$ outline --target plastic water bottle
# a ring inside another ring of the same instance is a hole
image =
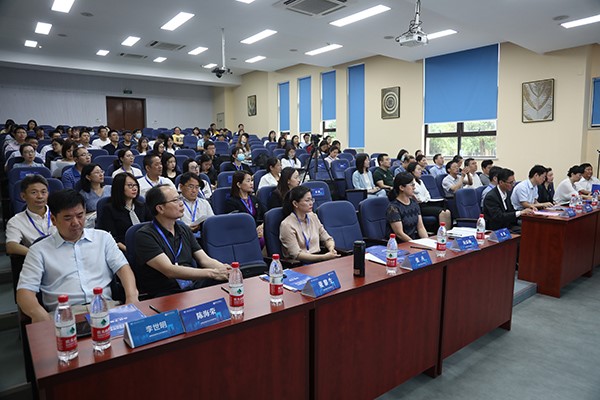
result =
[[[571,199],[569,203],[569,208],[573,209],[573,211],[575,211],[577,202],[576,196],[577,195],[573,194],[571,195]]]
[[[232,262],[232,270],[229,275],[230,312],[234,318],[242,315],[244,307],[244,296],[243,277],[241,272],[239,268],[239,262]]]
[[[272,254],[272,261],[269,270],[269,284],[270,300],[273,305],[278,305],[283,303],[283,270],[282,266],[280,262],[280,258],[279,254]]]
[[[90,314],[92,338],[92,347],[94,351],[103,351],[111,347],[111,342],[110,317],[107,303],[102,294],[104,290],[100,287],[95,287],[93,290],[94,296],[91,305]]]
[[[75,319],[68,301],[68,295],[58,295],[58,306],[55,312],[55,330],[57,347],[58,357],[61,362],[67,362],[77,357],[78,355],[78,350]]]
[[[583,201],[581,195],[577,195],[576,198],[576,208],[575,206],[576,213],[582,213],[583,211]]]
[[[592,198],[591,205],[594,209],[598,208],[598,191],[594,191],[592,195]]]
[[[485,221],[484,216],[483,214],[480,214],[476,225],[476,238],[479,245],[483,244],[485,240],[485,235],[486,225]]]
[[[446,253],[447,236],[447,232],[445,224],[445,222],[441,222],[437,233],[436,254],[437,257],[445,257]]]
[[[397,272],[397,260],[398,246],[396,240],[396,235],[392,233],[389,240],[387,244],[386,255],[386,271],[388,275],[395,275]]]

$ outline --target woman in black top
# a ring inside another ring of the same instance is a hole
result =
[[[236,211],[250,214],[254,218],[257,227],[256,230],[261,243],[261,248],[264,244],[263,231],[263,216],[264,212],[260,206],[257,197],[252,194],[254,188],[252,175],[246,171],[236,171],[232,178],[231,195],[229,199],[227,199],[225,206],[225,212],[230,213]]]
[[[246,159],[242,148],[238,147],[234,147],[231,151],[231,164],[224,165],[223,172],[228,171],[244,171],[250,174],[252,173],[249,165],[242,162]]]
[[[300,179],[299,174],[297,170],[291,167],[287,167],[282,170],[276,189],[271,193],[268,202],[268,210],[278,207],[282,207],[285,196],[291,189],[300,185]]]
[[[178,169],[176,156],[166,151],[165,151],[161,158],[162,165],[163,167],[162,176],[167,178],[171,180],[175,184],[176,177],[182,173]]]
[[[546,179],[542,185],[538,185],[538,202],[543,203],[547,202],[554,203],[553,199],[554,197],[555,191],[553,183],[554,176],[552,168],[548,168],[548,171],[546,175]]]

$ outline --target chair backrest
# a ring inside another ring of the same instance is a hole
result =
[[[438,185],[437,187],[435,179],[436,178],[431,175],[423,175],[422,174],[421,179],[428,191],[432,199],[437,199],[444,198],[443,194],[439,192]]]
[[[253,176],[254,192],[257,193],[258,191],[258,186],[260,182],[260,180],[267,172],[267,170],[261,169],[260,169],[256,171]]]
[[[175,150],[175,156],[180,156],[178,155],[185,156],[186,158],[190,158],[195,159],[196,155],[195,146],[194,149],[190,148],[183,148]],[[195,137],[191,137],[195,140],[196,141]],[[185,142],[185,136],[184,138],[184,144]]]
[[[351,148],[346,148],[348,149],[344,149],[343,152],[344,153],[352,154],[352,155],[356,156],[357,152],[356,150]]]
[[[348,201],[341,200],[324,203],[317,210],[317,214],[326,231],[333,237],[337,248],[348,251],[352,250],[354,241],[358,240],[362,240],[362,232],[356,214],[355,207]]]
[[[20,189],[21,179],[12,184],[12,189],[10,195],[10,203],[12,208],[12,212],[11,216],[24,210],[26,203],[20,196]]]
[[[102,169],[102,170],[106,171],[113,163],[118,158],[117,155],[99,155],[92,161],[95,163],[99,165]]]
[[[267,254],[271,255],[274,254],[281,254],[281,244],[279,236],[280,232],[280,225],[283,218],[282,211],[282,207],[277,207],[267,211],[264,215],[264,235],[266,250]]]
[[[183,163],[190,158],[187,155],[175,155],[177,166],[180,172],[181,171],[183,170]],[[194,159],[195,155],[191,157],[193,159]]]
[[[458,218],[472,218],[477,219],[481,213],[480,204],[477,200],[477,195],[475,190],[470,188],[456,190],[455,197],[457,210],[458,214]]]
[[[224,172],[220,172],[217,177],[217,186],[218,188],[225,187],[231,187],[232,185],[232,179],[235,172],[236,171],[226,171]]]
[[[89,152],[91,156],[92,162],[95,162],[96,157],[104,155],[109,155],[108,151],[105,149],[89,148],[88,151]]]
[[[236,261],[240,263],[240,268],[244,277],[255,276],[265,271],[267,266],[263,259],[260,245],[256,230],[255,219],[247,213],[233,213],[224,215],[215,215],[205,220],[202,230],[202,234],[203,250],[211,257],[228,264]]]
[[[137,265],[135,246],[135,233],[142,227],[153,222],[143,222],[143,223],[132,225],[127,231],[125,235],[126,257],[129,264],[134,272],[135,272],[138,266]]]
[[[101,218],[104,216],[104,212],[105,204],[111,201],[111,197],[109,196],[105,197],[103,197],[98,200],[96,207],[96,213],[95,228],[99,230],[100,222]]]
[[[341,159],[344,159],[350,161],[351,161],[355,159],[354,155],[350,153],[341,153],[337,156]]]
[[[445,193],[443,189],[442,183],[443,179],[448,175],[446,174],[440,174],[442,175],[437,175],[435,178],[435,182],[439,192],[441,196],[446,197]]]
[[[224,161],[220,163],[219,168],[219,172],[226,172],[225,169],[226,166],[231,166],[232,164],[232,162],[230,161]]]
[[[346,169],[350,167],[350,165],[349,160],[343,159],[337,159],[331,162],[331,171],[334,179],[341,179],[341,180],[345,179],[344,172]]]
[[[20,168],[12,169],[8,171],[8,177],[9,185],[19,180],[22,180],[25,176],[33,174],[37,174],[41,175],[46,178],[51,178],[51,173],[49,169],[45,167],[26,167],[24,168]]]
[[[198,139],[196,136],[192,135],[187,135],[189,136],[184,136],[183,141],[183,146],[187,149],[189,149],[196,150],[198,143]]]
[[[273,148],[272,155],[275,157],[279,156],[281,154],[285,155],[285,149],[277,148],[275,148],[274,150]]]
[[[387,229],[387,223],[386,214],[389,203],[388,199],[384,197],[377,197],[373,198],[368,198],[359,203],[359,212],[360,224],[364,236],[373,239],[386,239]]]
[[[49,193],[53,193],[60,190],[64,189],[64,186],[61,180],[56,178],[47,178],[48,186]]]
[[[261,145],[261,147],[255,148],[251,150],[251,156],[253,160],[256,160],[260,154],[265,154],[268,158],[271,155],[268,149],[267,149]]]
[[[267,143],[266,143],[265,147],[269,152],[269,154],[273,155],[273,151],[277,146],[277,142],[269,142]]]
[[[309,181],[304,183],[303,186],[308,187],[311,191],[312,196],[314,201],[313,206],[313,210],[315,210],[323,204],[323,203],[332,201],[332,199],[329,187],[326,182],[322,181],[318,181]]]
[[[257,197],[259,201],[259,203],[263,210],[267,210],[268,208],[268,202],[270,197],[272,193],[276,188],[276,186],[267,186],[263,187],[257,191]]]
[[[305,167],[307,163],[307,161],[310,157],[310,154],[306,153],[307,154],[302,154],[298,155],[298,153],[296,157],[301,163],[302,167]]]
[[[229,144],[226,142],[220,142],[218,141],[213,143],[215,143],[215,148],[216,154],[223,155],[228,155],[230,154],[229,149]]]
[[[135,156],[134,157],[134,164],[135,164],[139,165],[143,175],[146,175],[146,172],[143,161],[145,156],[146,155],[137,155]]]
[[[355,189],[352,180],[352,176],[355,171],[356,171],[356,167],[349,167],[344,170],[344,176],[346,183],[347,190],[348,189]]]
[[[478,204],[482,205],[482,194],[485,189],[487,186],[488,185],[485,185],[481,186],[476,189],[477,200]]]
[[[227,200],[230,196],[230,192],[231,188],[229,187],[221,187],[214,190],[214,191],[210,199],[211,205],[213,210],[216,215],[225,214],[225,204]]]

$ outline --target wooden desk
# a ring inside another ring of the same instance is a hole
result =
[[[598,217],[599,211],[594,211],[588,214],[582,214],[570,219],[559,217],[547,217],[535,215],[522,217],[522,235],[519,260],[519,278],[528,281],[537,283],[537,292],[555,297],[560,297],[560,290],[569,283],[583,275],[590,276],[595,265],[600,264],[600,221]]]
[[[79,340],[79,357],[66,366],[59,365],[55,349],[53,324],[49,322],[31,324],[27,328],[40,397],[48,399],[67,399],[80,400],[91,395],[138,399],[181,399],[254,398],[309,399],[309,313],[312,303],[296,293],[284,293],[285,306],[278,310],[271,308],[268,296],[268,283],[250,278],[245,284],[245,316],[242,322],[229,321],[189,334],[185,334],[135,349],[128,348],[121,338],[113,339],[111,349],[96,358],[91,350],[91,339]],[[147,304],[154,304],[159,310],[182,309],[227,295],[218,286],[142,302],[136,305],[147,315],[153,315]]]

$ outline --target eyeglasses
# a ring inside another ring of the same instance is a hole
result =
[[[76,157],[89,157],[92,155],[89,153],[83,153],[81,154],[80,154]]]
[[[186,188],[190,190],[198,191],[200,188],[200,186],[194,185],[185,185]]]
[[[180,194],[177,198],[160,203],[158,204],[162,204],[173,203],[182,202],[184,201],[184,197],[181,195]]]
[[[125,184],[126,187],[130,189],[137,188],[138,186],[138,184],[136,183],[129,183]]]

